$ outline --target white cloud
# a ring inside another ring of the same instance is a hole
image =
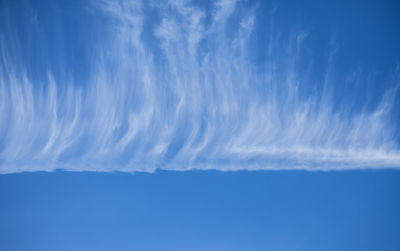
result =
[[[400,153],[394,137],[395,126],[390,121],[395,91],[388,90],[380,105],[372,110],[360,109],[356,112],[335,108],[332,91],[334,87],[332,64],[334,58],[330,57],[320,90],[311,88],[313,70],[300,70],[302,46],[312,34],[302,31],[286,42],[272,32],[266,44],[267,61],[261,71],[251,58],[252,34],[256,33],[257,8],[249,8],[244,15],[235,13],[239,1],[219,1],[208,11],[196,6],[189,1],[171,1],[167,4],[150,5],[160,18],[151,21],[153,26],[147,25],[146,11],[142,1],[104,1],[94,3],[98,14],[113,20],[104,28],[105,38],[97,52],[95,70],[89,73],[89,80],[84,87],[56,77],[50,72],[46,83],[40,86],[4,54],[2,61],[8,68],[0,72],[0,138],[2,142],[0,150],[0,173],[43,170],[65,169],[77,171],[153,171],[157,168],[180,170],[187,170],[192,168],[226,170],[295,169],[322,170],[400,167]],[[145,28],[152,27],[152,41],[144,37]],[[3,38],[0,42],[2,52],[9,44]]]

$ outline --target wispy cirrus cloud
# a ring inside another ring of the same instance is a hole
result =
[[[309,32],[287,32],[289,39],[283,39],[282,32],[272,27],[258,50],[265,52],[265,59],[259,61],[253,56],[256,37],[265,32],[258,22],[258,5],[249,6],[240,1],[225,0],[214,2],[207,8],[188,1],[176,0],[166,3],[138,1],[103,1],[89,2],[85,11],[90,9],[104,25],[101,29],[104,36],[93,45],[94,53],[83,84],[77,83],[74,70],[69,74],[73,77],[58,76],[49,66],[41,82],[29,74],[29,65],[24,65],[24,59],[17,60],[14,43],[24,47],[25,43],[18,36],[5,38],[15,28],[9,18],[9,29],[3,29],[0,44],[2,53],[0,76],[0,173],[62,169],[76,171],[153,171],[158,168],[178,170],[201,169],[232,170],[296,169],[319,170],[370,168],[400,168],[400,154],[394,134],[397,129],[391,119],[397,84],[395,79],[379,103],[371,109],[356,108],[352,99],[337,99],[334,94],[336,88],[342,88],[334,80],[332,67],[335,50],[331,51],[324,69],[322,78],[315,77],[316,66],[303,58]],[[366,98],[360,106],[368,106]],[[63,53],[56,60],[63,61]]]

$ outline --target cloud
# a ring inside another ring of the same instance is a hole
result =
[[[326,170],[368,168],[400,168],[400,154],[395,136],[396,126],[392,121],[392,109],[396,96],[398,83],[392,83],[379,103],[371,108],[366,98],[357,106],[351,98],[339,99],[334,93],[342,86],[335,82],[333,66],[336,50],[331,48],[327,64],[317,69],[306,59],[305,48],[312,33],[303,31],[290,32],[287,40],[274,27],[258,50],[264,52],[264,60],[259,63],[254,55],[257,36],[264,32],[258,22],[258,6],[248,6],[239,1],[224,0],[215,2],[207,9],[190,1],[176,0],[167,3],[132,1],[103,1],[92,2],[89,6],[101,20],[103,37],[91,45],[95,53],[86,72],[85,84],[78,83],[75,68],[67,64],[71,77],[62,76],[47,65],[46,76],[32,77],[31,68],[23,59],[13,59],[16,45],[24,46],[26,42],[17,37],[6,39],[4,35],[17,27],[13,26],[1,33],[0,48],[2,52],[0,78],[0,173],[63,169],[74,171],[153,171],[159,168],[169,170],[209,169],[224,170],[272,170],[291,169]],[[314,76],[321,68],[325,69],[322,79]],[[56,60],[64,62],[64,54],[60,53]],[[355,81],[354,74],[345,81]]]

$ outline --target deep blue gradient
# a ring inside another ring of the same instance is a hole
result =
[[[400,171],[374,171],[320,172],[288,171],[227,172],[207,171],[139,173],[71,173],[67,172],[10,174],[0,176],[0,250],[60,250],[120,250],[323,250],[348,250],[354,251],[383,250],[396,251],[400,246]]]

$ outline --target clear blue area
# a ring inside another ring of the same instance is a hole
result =
[[[116,250],[120,251],[131,250],[288,250],[330,250],[357,251],[382,250],[397,251],[400,246],[400,171],[390,171],[306,172],[302,171],[250,172],[243,171],[235,172],[200,171],[178,172],[157,172],[153,174],[93,173],[74,173],[57,171],[53,173],[29,173],[0,175],[0,249],[13,251],[76,250]]]

